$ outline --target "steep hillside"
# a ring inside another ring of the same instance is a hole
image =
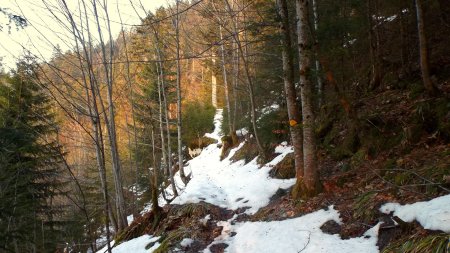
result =
[[[377,150],[377,154],[363,153],[369,145],[368,141],[362,141],[355,152],[342,157],[335,157],[332,152],[323,151],[324,155],[321,159],[321,179],[324,189],[323,193],[314,198],[302,201],[295,201],[290,198],[289,189],[294,183],[294,179],[276,179],[274,170],[292,170],[292,148],[283,143],[275,148],[273,158],[269,163],[258,165],[256,156],[248,161],[238,159],[244,153],[252,154],[251,145],[246,145],[251,139],[242,138],[242,142],[231,150],[225,159],[220,160],[221,144],[212,144],[204,149],[201,154],[188,162],[185,168],[193,177],[185,187],[177,175],[180,195],[164,207],[163,215],[158,224],[154,223],[151,211],[145,211],[117,238],[121,243],[113,253],[139,244],[151,249],[148,252],[381,252],[446,252],[450,228],[450,202],[448,186],[449,160],[450,148],[443,131],[436,126],[431,132],[425,125],[419,125],[420,138],[411,143],[408,135],[404,135],[389,146],[377,146],[382,139],[369,144]],[[419,98],[409,99],[405,94],[394,91],[388,91],[361,105],[362,109],[371,102],[387,106],[398,104],[392,99],[398,99],[401,106],[387,110],[378,108],[380,122],[376,123],[372,118],[370,124],[380,131],[379,138],[399,134],[389,121],[399,121],[407,124],[414,119],[415,112],[410,110],[425,102]],[[215,119],[215,131],[206,135],[220,141],[219,131],[222,119],[222,110],[218,110]],[[332,129],[340,127],[340,120],[335,121],[327,134],[339,132],[334,141],[346,139],[343,132]],[[420,201],[432,200],[411,205],[397,205]],[[358,138],[371,137],[360,131]],[[443,103],[437,99],[425,103]],[[367,106],[367,113],[377,109]],[[343,148],[343,144],[337,144],[336,148]],[[376,99],[390,102],[380,103]],[[153,236],[142,237],[145,233]],[[441,114],[432,114],[437,118]],[[389,111],[389,115],[382,114]]]

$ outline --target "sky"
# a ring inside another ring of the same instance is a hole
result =
[[[69,28],[69,23],[61,11],[63,7],[62,0],[0,0],[0,8],[8,8],[8,11],[26,18],[29,25],[24,29],[17,29],[13,26],[10,31],[5,24],[8,23],[8,19],[0,14],[0,23],[4,25],[3,31],[0,32],[0,52],[1,62],[5,71],[15,67],[15,63],[20,56],[27,50],[37,57],[41,61],[50,59],[57,45],[64,52],[74,48],[74,40]],[[106,27],[106,21],[105,9],[102,2],[106,1],[111,27],[113,38],[117,38],[122,26],[120,20],[122,18],[125,30],[129,30],[135,25],[140,24],[140,18],[146,17],[146,12],[153,11],[157,8],[163,5],[167,5],[170,0],[96,0],[101,23],[103,27]],[[66,0],[67,5],[75,19],[80,16],[79,13],[78,3],[82,0]],[[95,28],[93,15],[90,15],[91,30]],[[96,35],[94,39],[98,41],[98,36],[95,29],[92,34]],[[93,0],[86,0],[89,9],[90,4]],[[92,9],[86,12],[93,14]]]

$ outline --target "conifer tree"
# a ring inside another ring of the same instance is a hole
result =
[[[57,244],[61,238],[61,231],[63,223],[60,219],[62,207],[57,205],[57,197],[63,193],[65,183],[61,181],[62,169],[61,162],[63,157],[60,147],[57,143],[56,136],[57,127],[54,120],[54,116],[50,113],[48,99],[38,85],[32,81],[33,69],[28,63],[19,63],[17,71],[13,76],[1,79],[0,88],[0,251],[23,252],[54,252]]]

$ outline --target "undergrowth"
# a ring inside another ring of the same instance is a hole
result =
[[[392,244],[384,249],[381,253],[425,253],[423,252],[432,253],[450,253],[450,235],[445,233],[441,233],[439,234],[429,235],[425,237],[418,234],[415,234],[406,239]]]

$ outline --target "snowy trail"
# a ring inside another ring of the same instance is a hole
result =
[[[221,150],[215,143],[204,149],[199,156],[191,160],[185,168],[187,173],[191,173],[192,178],[186,187],[181,190],[181,194],[171,203],[175,204],[196,203],[203,201],[225,208],[233,210],[244,207],[247,208],[246,213],[251,214],[255,213],[259,208],[266,206],[271,198],[279,188],[287,189],[294,184],[296,180],[281,180],[270,178],[268,174],[272,166],[281,161],[285,156],[293,151],[290,147],[280,146],[276,150],[279,154],[274,160],[260,168],[257,164],[255,159],[247,164],[241,161],[233,163],[229,160],[237,150],[243,146],[243,142],[236,148],[232,149],[229,156],[220,162],[220,156]],[[215,127],[214,131],[206,136],[220,141],[220,130],[222,122],[222,110],[218,109],[214,121]],[[178,186],[183,184],[177,180]]]
[[[269,172],[271,168],[283,160],[286,155],[294,151],[284,143],[276,148],[275,152],[280,154],[271,161],[260,168],[255,159],[246,164],[242,161],[232,163],[229,158],[245,144],[241,143],[238,147],[231,150],[229,156],[222,161],[219,159],[221,151],[216,145],[211,145],[204,149],[200,155],[190,161],[186,168],[187,173],[192,172],[192,179],[172,203],[177,204],[196,203],[203,201],[225,208],[233,210],[240,208],[247,208],[245,212],[250,215],[255,213],[261,208],[269,204],[270,199],[279,188],[287,189],[295,183],[295,179],[287,180],[280,180],[269,177]],[[324,234],[320,229],[321,224],[331,220],[341,223],[338,211],[330,207],[327,211],[321,210],[298,218],[271,222],[253,222],[233,223],[236,216],[227,221],[218,221],[216,225],[224,227],[221,234],[204,252],[210,252],[209,248],[214,244],[223,243],[228,245],[224,252],[264,252],[271,253],[275,252],[292,253],[301,251],[306,252],[335,252],[339,253],[362,252],[375,253],[379,251],[376,245],[377,240],[378,226],[366,232],[365,236],[347,240],[343,240],[337,235]],[[222,116],[222,111],[218,109],[215,119],[215,128],[214,132],[205,136],[220,140],[219,130],[221,126]],[[178,183],[180,186],[182,181],[178,179]]]
[[[326,221],[333,221],[342,224],[339,212],[330,205],[327,210],[321,210],[299,217],[281,221],[261,222],[235,222],[236,216],[227,221],[216,221],[218,226],[223,226],[222,233],[202,252],[211,253],[210,248],[215,244],[226,243],[225,252],[236,253],[295,253],[299,252],[310,253],[347,253],[360,252],[375,253],[379,252],[377,245],[379,224],[368,230],[363,236],[344,240],[337,234],[332,235],[324,233],[320,228]],[[231,150],[230,155],[222,161],[219,160],[221,151],[215,143],[205,148],[199,156],[191,160],[185,168],[186,173],[192,173],[192,180],[184,188],[178,172],[176,176],[176,182],[180,190],[180,195],[174,199],[173,204],[197,203],[203,201],[225,208],[233,210],[244,207],[248,208],[245,213],[254,214],[260,208],[267,205],[271,196],[280,188],[288,188],[295,183],[295,179],[289,180],[281,180],[270,178],[268,174],[271,168],[282,160],[285,156],[294,151],[285,144],[278,146],[275,150],[279,155],[270,162],[259,168],[255,159],[247,164],[242,161],[232,163],[229,159],[243,144],[242,142],[238,147]],[[380,211],[387,213],[393,212],[408,222],[416,219],[426,228],[450,231],[450,194],[433,200],[404,206],[394,203],[389,203],[381,207]],[[150,250],[146,251],[142,245],[157,241],[157,237],[146,235],[124,243],[113,249],[114,253],[129,252],[153,252],[159,245],[158,241]],[[220,132],[223,111],[218,109],[214,121],[215,127],[214,132],[205,135],[220,141]],[[188,245],[194,241],[190,238],[185,238],[180,241],[180,245]],[[170,186],[166,189],[170,195]],[[204,219],[210,219],[209,214]]]
[[[273,253],[275,252],[290,253],[295,253],[299,252],[310,253],[352,253],[356,252],[373,253],[379,252],[376,244],[379,224],[366,232],[363,236],[346,240],[342,240],[338,234],[333,235],[322,232],[320,228],[324,223],[331,220],[341,224],[342,222],[337,211],[331,206],[326,210],[321,210],[296,218],[281,221],[263,222],[245,222],[232,225],[230,221],[217,223],[224,228],[222,234],[211,244],[203,252],[210,253],[210,247],[215,244],[224,243],[228,245],[224,252],[240,253],[253,252]],[[236,233],[232,237],[231,233]]]

